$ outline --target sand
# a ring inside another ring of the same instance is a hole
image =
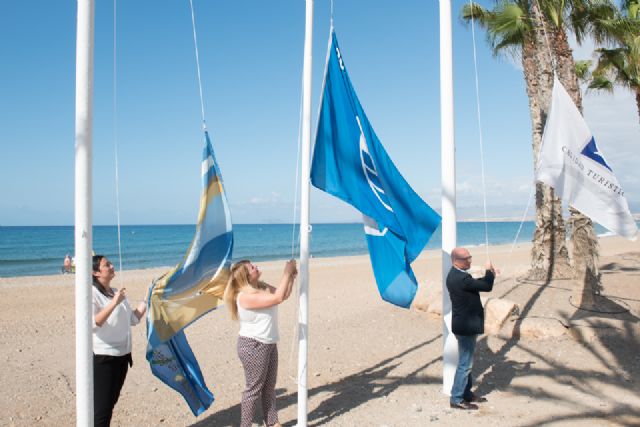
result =
[[[378,295],[367,256],[314,259],[310,261],[308,425],[369,426],[476,425],[480,426],[597,425],[640,425],[640,243],[611,237],[601,239],[602,307],[614,314],[577,311],[571,304],[571,281],[554,281],[547,287],[514,280],[527,269],[530,245],[491,247],[493,263],[503,270],[490,296],[517,302],[521,315],[510,318],[496,335],[484,335],[479,338],[474,369],[478,393],[489,399],[476,413],[449,409],[448,398],[442,391],[442,318],[416,309],[404,310],[383,302]],[[75,425],[75,391],[74,276],[0,278],[0,358],[4,367],[0,382],[0,425],[33,426]],[[133,363],[114,413],[113,426],[219,426],[238,425],[240,396],[243,386],[243,372],[235,351],[237,327],[223,308],[204,317],[187,329],[188,338],[216,401],[202,416],[194,417],[181,397],[152,376],[145,358],[145,325],[134,327]],[[296,425],[297,374],[296,295],[280,307],[280,365],[277,389],[280,420],[285,425]],[[413,265],[425,296],[441,287],[440,251],[424,252]],[[140,301],[150,280],[167,269],[124,271],[119,279],[127,286],[130,302]],[[258,263],[267,282],[278,282],[283,261]],[[471,248],[479,267],[484,260],[484,248]]]

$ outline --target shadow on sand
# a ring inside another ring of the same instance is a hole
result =
[[[640,425],[640,407],[626,404],[622,402],[612,403],[617,397],[611,395],[611,387],[615,388],[620,396],[635,396],[638,392],[637,382],[640,376],[640,367],[635,349],[640,348],[639,318],[630,310],[626,301],[637,301],[629,298],[613,297],[600,297],[598,306],[604,308],[603,312],[575,309],[568,313],[559,313],[557,320],[569,329],[570,335],[601,365],[598,369],[573,363],[569,360],[560,363],[537,351],[536,347],[553,345],[552,341],[542,341],[522,346],[519,338],[520,326],[547,287],[543,285],[536,290],[523,308],[515,326],[514,337],[509,339],[496,351],[489,348],[487,336],[479,340],[474,367],[474,377],[484,375],[477,387],[478,394],[483,395],[495,390],[509,390],[510,393],[535,400],[546,400],[554,402],[559,408],[569,407],[575,410],[556,411],[551,415],[518,425],[527,427],[583,421],[611,425]],[[603,265],[600,269],[605,273],[613,271],[636,272],[640,253],[622,258],[622,263],[611,263]],[[561,394],[539,387],[536,378],[550,379],[558,384],[571,388],[577,392]],[[518,362],[509,358],[508,353],[516,347],[528,354],[528,362]],[[510,383],[517,377],[531,377],[531,381],[520,381],[516,387]],[[586,402],[606,401],[610,402],[599,408]],[[580,399],[578,395],[587,395],[588,399]]]
[[[441,382],[440,378],[430,378],[420,374],[431,365],[441,360],[440,356],[418,367],[407,375],[395,376],[391,373],[401,362],[402,357],[440,340],[441,334],[426,341],[416,345],[392,357],[387,358],[372,366],[328,384],[313,388],[308,390],[309,397],[321,394],[326,396],[319,405],[308,414],[308,426],[328,425],[336,418],[353,409],[373,399],[385,396],[404,385],[423,385]],[[213,414],[194,424],[193,427],[236,426],[240,418],[240,405],[238,404]],[[297,393],[291,393],[284,395],[278,395],[277,404],[279,411],[297,403]],[[257,409],[254,423],[262,419],[261,410]],[[283,423],[283,426],[295,426],[294,422]]]
[[[547,289],[568,293],[571,289],[549,285],[540,285],[533,293],[522,308],[520,316],[515,325],[513,338],[507,339],[496,351],[489,347],[487,336],[482,337],[478,342],[473,370],[475,378],[481,378],[475,389],[480,396],[495,391],[508,391],[510,395],[536,400],[548,400],[559,409],[548,415],[538,414],[535,422],[527,421],[517,425],[525,427],[578,422],[624,426],[640,424],[640,407],[627,404],[610,394],[613,387],[619,396],[637,396],[640,365],[636,349],[640,348],[639,319],[624,301],[638,301],[622,297],[603,298],[601,302],[608,313],[591,312],[577,309],[558,314],[556,320],[571,329],[571,334],[589,355],[599,362],[599,368],[565,362],[561,363],[546,355],[541,346],[553,345],[553,341],[521,342],[520,331],[522,320],[532,315],[533,308]],[[440,361],[441,357],[435,358],[405,375],[395,376],[392,371],[401,364],[403,356],[432,344],[440,345],[441,334],[360,371],[325,385],[309,389],[309,397],[321,395],[321,403],[307,415],[309,426],[329,425],[339,417],[373,399],[385,396],[404,385],[427,385],[440,384],[441,377],[430,377],[423,373],[428,367]],[[196,427],[231,426],[237,425],[240,418],[240,405],[238,404],[213,414],[192,425]],[[622,263],[609,263],[600,267],[604,274],[614,271],[623,271],[628,274],[638,271],[640,253],[622,259]],[[297,393],[283,394],[285,389],[279,389],[278,408],[283,409],[296,404]],[[541,376],[565,387],[546,390],[538,385]],[[527,356],[512,360],[509,353],[516,348]],[[518,381],[517,385],[512,384],[514,378],[530,377],[530,381]],[[605,405],[596,407],[589,402],[608,401]],[[253,422],[262,420],[259,408]],[[577,393],[560,393],[569,387]],[[282,425],[294,426],[294,420]]]

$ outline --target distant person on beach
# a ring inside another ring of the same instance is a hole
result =
[[[488,292],[492,290],[496,272],[491,262],[487,262],[485,276],[480,279],[474,279],[467,271],[471,266],[472,257],[466,248],[454,248],[451,254],[452,267],[447,276],[446,283],[452,305],[452,331],[457,338],[459,359],[451,391],[450,404],[452,408],[467,410],[475,410],[479,409],[475,403],[486,402],[486,398],[475,395],[471,390],[472,384],[472,373],[473,359],[477,336],[484,333],[484,310],[480,299],[479,292]]]
[[[145,301],[141,302],[136,309],[132,309],[126,297],[126,288],[117,289],[111,288],[110,284],[115,275],[114,267],[106,257],[101,255],[93,255],[93,311],[94,315],[93,336],[94,400],[94,427],[109,426],[112,417],[113,409],[117,401],[129,367],[133,364],[131,354],[132,347],[131,338],[131,325],[137,325],[146,312],[147,306]]]
[[[238,355],[244,369],[246,386],[242,395],[240,427],[251,427],[256,406],[261,403],[266,425],[280,427],[276,406],[275,388],[277,375],[278,361],[277,343],[279,339],[278,326],[278,305],[289,298],[297,272],[295,259],[286,263],[282,277],[278,286],[274,287],[259,281],[261,271],[247,259],[234,264],[231,269],[231,275],[224,295],[224,299],[233,319],[240,321],[240,328],[237,349]]]
[[[67,253],[63,261],[63,263],[62,272],[66,274],[67,273],[72,273],[72,260],[70,255],[68,254]]]

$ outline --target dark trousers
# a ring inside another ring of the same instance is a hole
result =
[[[93,358],[94,380],[94,427],[108,427],[110,424],[114,407],[119,397],[120,392],[125,380],[129,365],[132,363],[131,354],[121,356],[99,355],[94,354]]]

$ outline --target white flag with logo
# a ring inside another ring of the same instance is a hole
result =
[[[560,82],[555,77],[551,105],[544,132],[536,175],[536,179],[554,188],[556,194],[578,210],[611,231],[632,240],[636,239],[637,227],[631,214],[622,189],[611,168],[598,148],[594,139],[581,114]]]

